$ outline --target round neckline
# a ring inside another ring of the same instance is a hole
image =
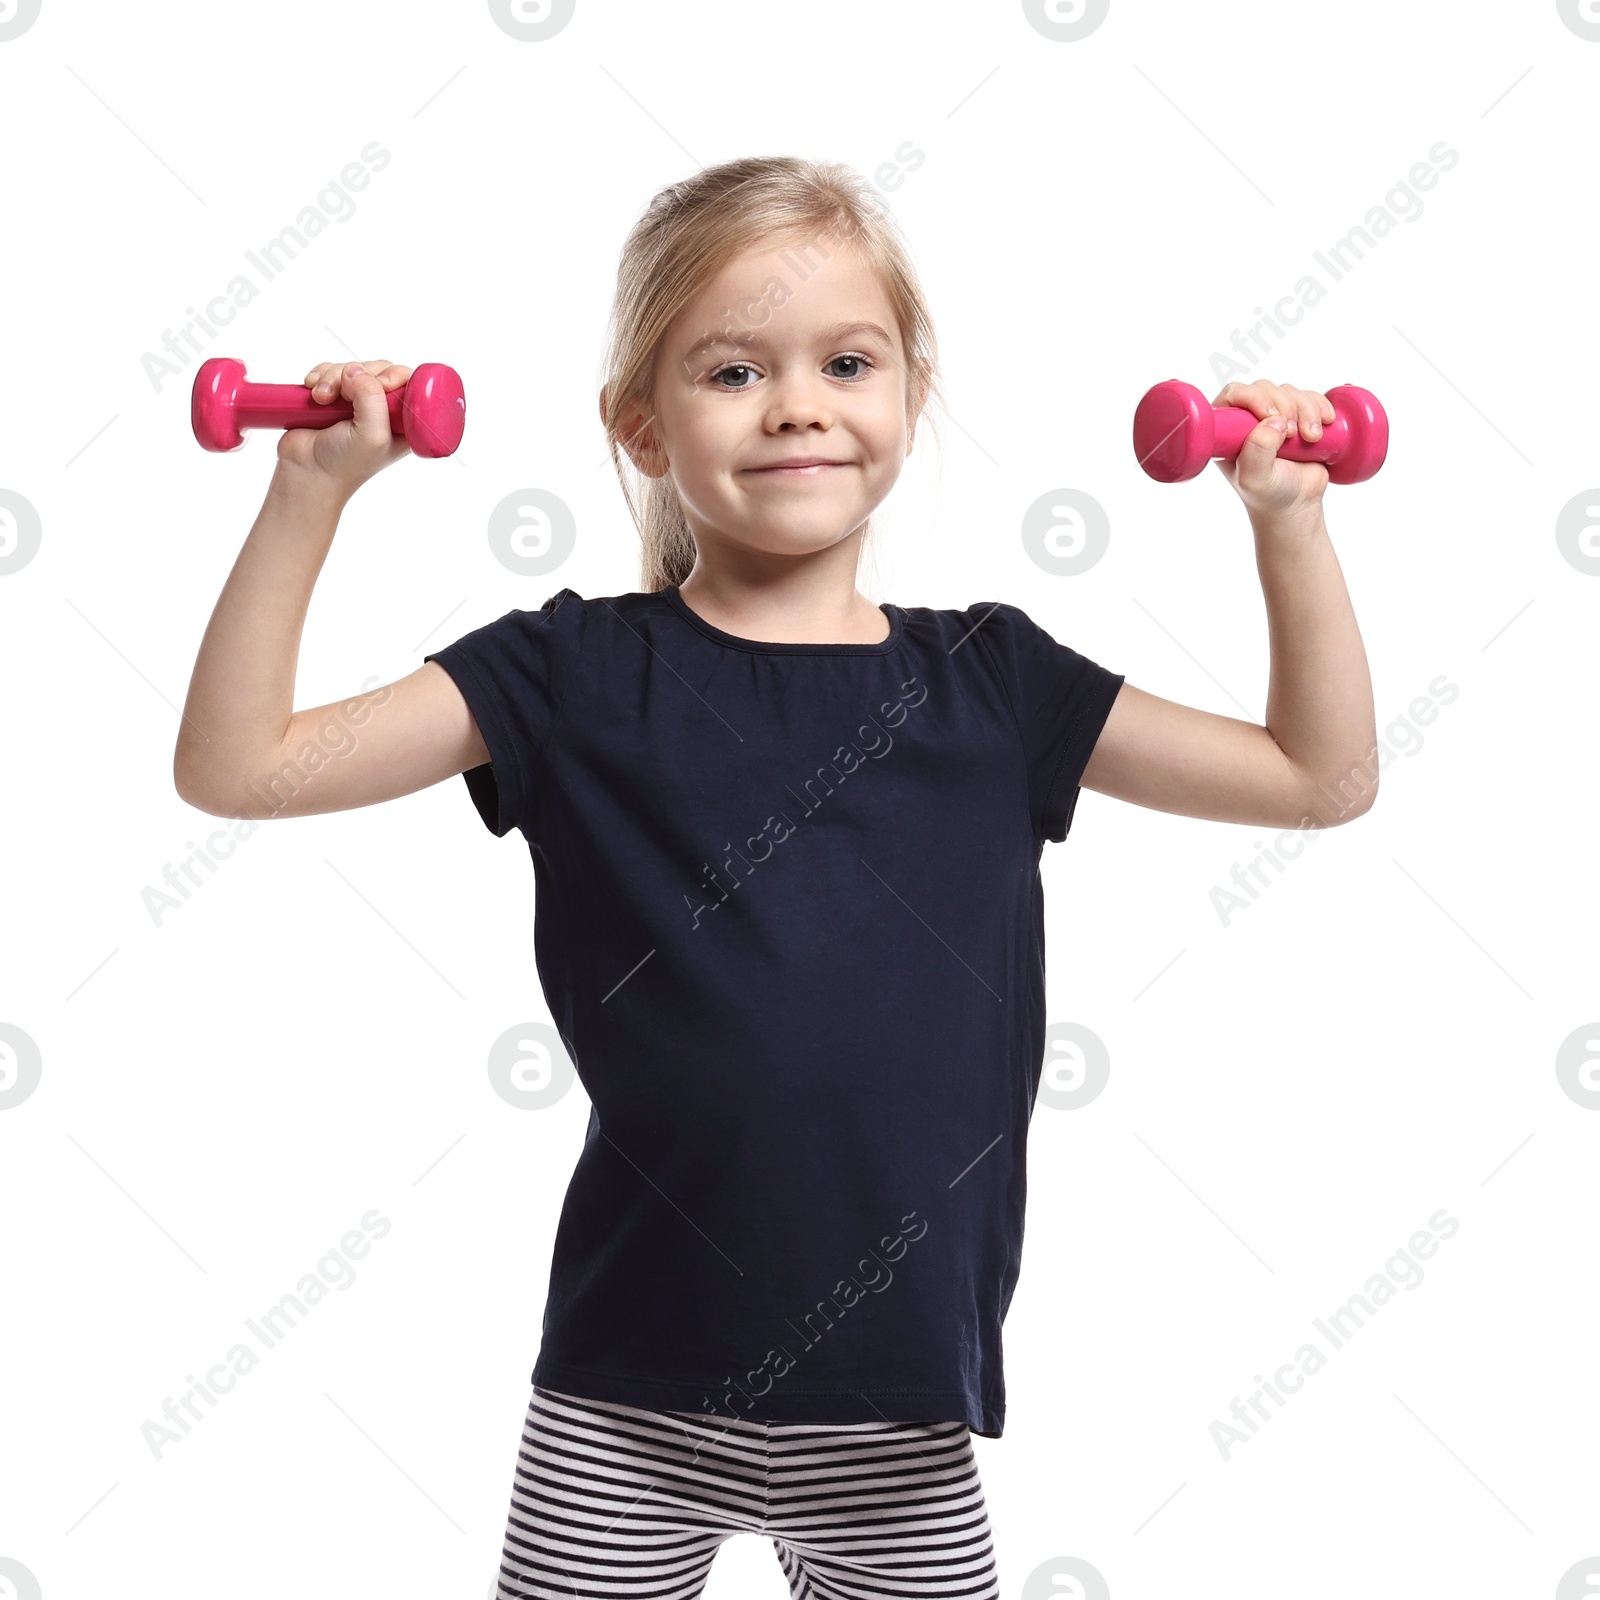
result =
[[[681,596],[678,585],[673,583],[658,591],[684,620],[710,639],[727,647],[756,653],[854,655],[875,655],[887,653],[899,644],[903,629],[903,616],[900,608],[890,602],[882,602],[877,608],[887,616],[891,630],[884,640],[874,643],[786,643],[754,640],[731,634],[713,625],[693,610]]]

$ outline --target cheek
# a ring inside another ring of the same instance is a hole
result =
[[[716,414],[715,408],[697,409],[692,401],[677,423],[680,451],[686,461],[692,462],[698,472],[712,471],[732,453],[736,431],[729,426],[727,417]]]
[[[891,461],[903,455],[907,438],[907,423],[903,414],[892,411],[887,411],[875,418],[865,440],[877,462]]]

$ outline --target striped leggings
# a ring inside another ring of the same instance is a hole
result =
[[[600,1600],[607,1596],[691,1600],[701,1595],[713,1558],[724,1541],[740,1532],[770,1536],[794,1600],[892,1600],[919,1595],[994,1600],[1000,1595],[987,1515],[967,1424],[963,1422],[818,1424],[715,1418],[702,1413],[657,1411],[533,1389],[515,1472],[496,1600]]]

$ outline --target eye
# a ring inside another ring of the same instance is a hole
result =
[[[751,381],[723,384],[717,380],[734,373],[751,374],[755,372],[754,367],[747,363],[735,362],[719,367],[707,375],[706,382],[714,387],[723,387],[725,392],[739,392],[753,386]],[[869,356],[855,352],[841,354],[831,358],[827,365],[831,367],[840,362],[853,363],[865,370],[855,373],[833,373],[834,376],[847,383],[858,383],[877,365]]]
[[[748,364],[740,363],[733,363],[717,369],[707,375],[707,382],[718,387],[727,387],[729,392],[750,387],[749,383],[741,383],[729,386],[722,385],[717,382],[719,378],[727,374],[737,372],[748,373],[754,371]]]
[[[870,371],[875,365],[871,358],[858,353],[847,353],[832,358],[829,365],[838,362],[853,362]],[[857,375],[835,375],[845,377],[846,381],[858,382],[866,375],[864,371]]]

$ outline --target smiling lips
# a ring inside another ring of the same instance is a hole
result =
[[[768,466],[749,469],[754,472],[775,475],[789,475],[814,476],[829,468],[842,466],[848,463],[825,458],[811,457],[801,457],[774,463]]]

